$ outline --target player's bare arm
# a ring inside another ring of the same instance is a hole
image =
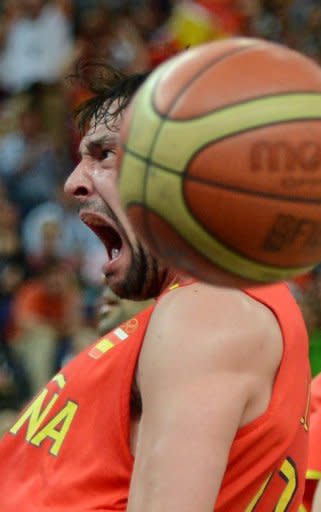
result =
[[[209,512],[213,510],[228,460],[229,451],[237,430],[262,414],[268,406],[274,380],[282,354],[282,338],[277,321],[269,310],[239,291],[213,288],[204,284],[197,283],[174,291],[163,298],[154,313],[146,335],[139,361],[137,376],[142,397],[143,409],[135,452],[135,462],[127,512],[162,512],[167,509],[173,512]]]

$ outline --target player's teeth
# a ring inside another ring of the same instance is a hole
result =
[[[111,252],[112,259],[114,259],[119,256],[119,249],[115,248],[113,248]]]

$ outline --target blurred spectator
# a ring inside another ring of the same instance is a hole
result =
[[[6,200],[8,199],[8,195],[7,188],[5,184],[3,179],[0,176],[0,201]]]
[[[0,334],[0,410],[4,408],[11,407],[18,409],[25,400],[30,396],[29,389],[29,382],[23,367],[15,356],[8,342],[8,338],[10,331],[10,322],[9,322],[14,295],[22,279],[22,272],[20,266],[10,263],[5,266],[2,266],[0,270],[0,321],[1,325]]]
[[[146,70],[149,66],[148,53],[143,41],[142,37],[134,22],[124,9],[111,10],[107,5],[95,5],[95,2],[91,7],[86,8],[78,17],[75,48],[73,56],[69,65],[72,70],[76,61],[83,60],[89,60],[93,58],[102,58],[108,61],[116,67],[125,71],[129,72]]]
[[[2,409],[0,413],[0,439],[4,433],[11,427],[17,417],[18,413],[19,412],[13,409]]]
[[[16,293],[23,281],[25,276],[25,268],[18,260],[17,262],[12,258],[5,261],[1,261],[0,266],[0,321],[1,325],[0,332],[0,338],[6,342],[10,331],[10,320],[12,304]]]
[[[289,0],[285,1],[277,0],[255,0],[256,5],[255,9],[250,9],[251,16],[248,25],[250,35],[273,40],[283,43],[308,55],[316,60],[321,61],[321,6],[319,0]]]
[[[144,44],[144,41],[141,34],[131,19],[131,17],[125,12],[118,15],[113,27],[110,40],[108,44],[109,49],[108,56],[112,65],[124,71],[129,73],[146,71],[150,64],[149,59],[148,50]]]
[[[45,83],[56,83],[61,77],[61,73],[65,60],[72,48],[71,29],[69,22],[62,12],[54,3],[43,0],[20,0],[20,9],[3,22],[4,26],[2,30],[2,51],[0,55],[0,81],[2,88],[11,93],[24,90],[34,83],[38,82]]]
[[[198,4],[207,10],[211,14],[214,33],[215,38],[241,35],[244,30],[244,21],[243,11],[241,7],[241,2],[234,0],[194,0]]]
[[[109,287],[105,286],[96,307],[97,311],[97,321],[98,331],[101,336],[109,332],[117,326],[129,319],[140,311],[148,307],[153,301],[132,301],[124,299],[120,299],[117,295],[115,295]]]
[[[18,224],[19,218],[17,207],[6,198],[2,196],[1,201],[0,230],[0,337],[5,340],[7,330],[11,304],[14,294],[25,277],[26,269],[26,261],[24,252],[21,243]]]
[[[285,21],[286,25],[286,40],[289,46],[299,50],[317,60],[321,61],[321,5],[319,0],[294,0],[288,4]]]
[[[177,52],[179,48],[176,40],[172,33],[172,29],[169,22],[174,2],[170,0],[156,0],[146,1],[142,0],[139,2],[130,1],[130,15],[142,38],[146,47],[148,53],[149,67],[153,68]]]
[[[7,198],[3,197],[1,201],[0,230],[0,263],[16,258],[22,251],[18,229],[19,215],[16,205]]]
[[[23,368],[15,358],[10,346],[0,337],[0,410],[8,408],[14,408],[15,410],[19,410],[23,403],[30,397],[29,383]],[[0,433],[1,431],[1,413],[0,415]]]
[[[282,42],[284,38],[284,12],[283,5],[278,0],[263,0],[258,3],[257,9],[249,24],[250,35],[256,37],[264,38],[278,42]]]
[[[9,326],[8,322],[13,296],[25,277],[26,271],[26,258],[22,247],[18,229],[18,213],[15,205],[7,199],[2,198],[1,203],[0,228],[0,338],[5,340]]]
[[[28,383],[24,372],[15,359],[13,354],[7,342],[10,331],[10,322],[11,310],[15,294],[17,290],[23,281],[27,272],[26,261],[21,245],[18,228],[19,218],[18,212],[16,206],[7,199],[5,187],[0,183],[0,198],[1,204],[0,227],[0,409],[10,407],[18,408],[28,395]]]
[[[83,311],[80,291],[74,275],[68,267],[60,260],[52,260],[45,265],[40,275],[28,281],[20,287],[16,295],[12,310],[12,331],[10,339],[11,345],[25,367],[30,383],[32,395],[38,391],[60,367],[63,359],[68,351],[74,337],[84,336],[88,341],[88,332]]]
[[[0,177],[5,180],[9,190],[9,195],[16,203],[20,205],[23,214],[40,203],[53,198],[55,189],[61,173],[58,157],[50,138],[43,130],[41,122],[41,115],[36,105],[29,105],[20,115],[19,130],[15,132],[9,133],[0,138]]]
[[[67,133],[66,121],[67,111],[62,80],[65,67],[65,62],[69,60],[73,46],[71,21],[67,18],[62,9],[56,2],[47,0],[5,0],[6,8],[0,22],[0,88],[7,97],[7,102],[2,109],[5,120],[13,124],[12,113],[19,110],[20,102],[24,100],[24,96],[29,93],[30,89],[35,91],[39,110],[46,130],[51,134],[57,147],[62,151],[66,145]]]
[[[51,257],[58,257],[69,263],[72,268],[79,274],[85,286],[101,286],[102,280],[101,268],[106,256],[106,249],[97,236],[80,221],[74,203],[64,194],[62,185],[56,188],[55,193],[56,200],[43,203],[30,211],[22,223],[22,234],[23,246],[31,268],[37,271]]]
[[[172,3],[166,2],[162,10],[153,9],[153,5],[161,3],[155,0],[144,5],[144,15],[142,23],[141,8],[137,9],[137,23],[146,35],[146,41],[150,49],[152,66],[155,66],[172,54],[190,47],[212,40],[241,34],[245,28],[246,14],[245,9],[241,9],[239,3],[234,0],[186,0]]]

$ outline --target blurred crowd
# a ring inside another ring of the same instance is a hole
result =
[[[261,37],[284,43],[321,62],[321,3],[316,0],[22,0],[2,0],[0,7],[0,328],[0,412],[4,429],[6,420],[61,367],[91,341],[131,315],[140,306],[119,299],[103,286],[100,270],[106,251],[94,234],[79,221],[74,204],[63,193],[64,180],[77,161],[78,134],[74,126],[72,112],[82,100],[88,97],[88,92],[71,78],[78,63],[94,58],[102,58],[126,72],[150,70],[175,53],[206,41],[238,35]],[[314,374],[321,370],[321,285],[321,274],[318,269],[291,285],[306,317],[311,339],[311,356]]]

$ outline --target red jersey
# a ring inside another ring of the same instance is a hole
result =
[[[310,369],[308,354],[308,338],[304,322],[298,307],[290,293],[287,286],[283,284],[277,284],[260,288],[246,289],[246,293],[271,309],[279,323],[283,337],[283,355],[275,381],[269,406],[265,413],[249,424],[239,429],[232,445],[226,471],[214,512],[273,512],[298,511],[303,495],[308,446]]]
[[[130,394],[136,366],[144,336],[154,305],[99,340],[62,369],[25,409],[0,444],[0,477],[1,483],[0,512],[91,512],[108,512],[125,511],[134,461],[129,448],[130,418]],[[307,337],[302,319],[294,301],[284,285],[275,285],[245,292],[268,306],[277,317],[283,334],[284,351],[269,407],[263,415],[238,431],[232,445],[225,475],[215,508],[217,512],[245,512],[297,511],[303,492],[307,448],[308,410],[307,402],[309,374]]]
[[[313,497],[318,481],[321,480],[321,452],[320,448],[321,444],[321,374],[313,379],[311,389],[311,405],[310,428],[309,443],[308,460],[306,478],[306,484],[303,503],[304,503],[304,510],[309,511],[311,510]]]
[[[48,293],[46,287],[39,279],[35,278],[30,280],[23,284],[15,295],[15,299],[13,303],[11,325],[9,336],[10,340],[15,341],[16,337],[20,334],[19,322],[21,318],[29,318],[34,316],[44,322],[55,326],[60,329],[66,326],[67,319],[69,319],[69,325],[76,316],[78,318],[81,314],[81,303],[79,290],[70,283],[70,284],[62,294],[54,294]]]

